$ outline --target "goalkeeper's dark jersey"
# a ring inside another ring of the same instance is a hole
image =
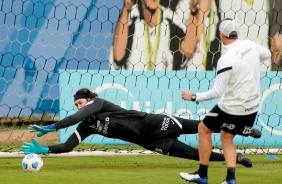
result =
[[[178,136],[182,125],[182,120],[175,117],[168,116],[160,114],[152,114],[138,111],[134,110],[127,110],[110,102],[97,97],[90,100],[84,107],[74,114],[67,117],[61,120],[55,124],[57,129],[65,128],[78,123],[81,122],[86,129],[91,129],[91,133],[95,134],[99,134],[111,138],[117,138],[122,140],[140,144],[149,139],[160,139],[169,135]]]

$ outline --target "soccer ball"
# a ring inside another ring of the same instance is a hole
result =
[[[34,172],[38,172],[42,170],[43,166],[43,161],[41,157],[39,155],[35,154],[29,154],[25,156],[22,161],[22,166],[24,171]]]

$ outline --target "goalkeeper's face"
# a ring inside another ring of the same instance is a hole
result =
[[[78,110],[82,109],[87,103],[89,100],[90,99],[80,98],[82,99],[78,99],[74,102],[76,107],[77,107]]]

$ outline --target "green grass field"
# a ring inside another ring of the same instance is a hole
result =
[[[103,184],[176,184],[189,183],[179,178],[179,171],[192,172],[198,169],[198,162],[189,160],[165,156],[159,155],[142,155],[138,156],[103,156],[81,157],[43,157],[44,163],[43,171],[36,173],[23,172],[21,165],[22,158],[0,158],[0,183],[3,184],[49,184],[88,184],[90,183]],[[239,184],[274,183],[281,183],[282,179],[282,156],[278,155],[278,159],[272,160],[265,159],[266,155],[244,155],[253,161],[253,168],[246,168],[240,165],[237,168],[237,181]],[[209,172],[209,184],[219,184],[225,177],[226,171],[224,162],[211,162]]]

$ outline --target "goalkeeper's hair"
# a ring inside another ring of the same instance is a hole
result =
[[[82,88],[80,89],[76,92],[74,96],[79,95],[89,95],[87,96],[91,99],[99,96],[98,95],[98,94],[89,90],[88,88]]]

